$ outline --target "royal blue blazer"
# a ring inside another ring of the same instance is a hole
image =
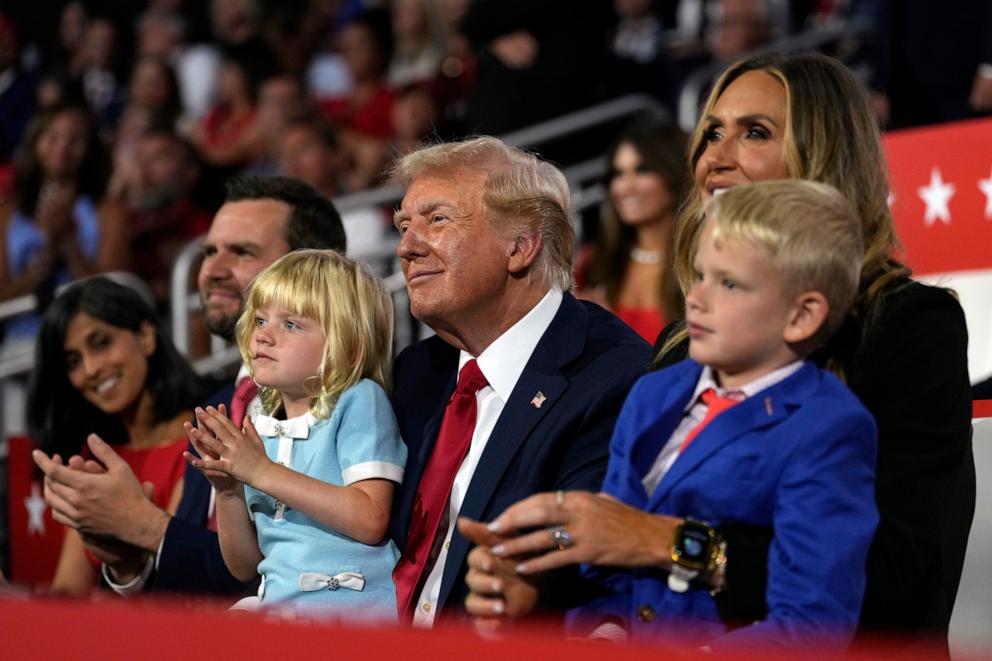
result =
[[[836,377],[808,361],[795,374],[724,412],[704,428],[672,465],[652,495],[646,493],[641,481],[680,422],[703,367],[690,359],[644,376],[634,385],[621,413],[612,438],[604,492],[646,512],[692,518],[717,527],[728,520],[772,528],[774,533],[768,564],[767,619],[729,632],[720,619],[708,588],[694,585],[681,594],[667,588],[668,573],[660,569],[619,570],[585,567],[584,576],[599,587],[600,595],[569,614],[570,625],[577,633],[610,617],[626,626],[634,639],[663,639],[691,644],[762,644],[847,643],[857,625],[865,588],[866,557],[878,520],[874,489],[877,437],[875,421],[857,398]]]

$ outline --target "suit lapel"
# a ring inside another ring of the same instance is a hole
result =
[[[663,400],[658,408],[663,414],[658,420],[650,425],[634,440],[630,451],[631,461],[639,478],[644,477],[649,471],[660,453],[682,419],[685,407],[694,390],[702,369],[700,365],[688,362],[684,364],[688,371],[662,393]]]
[[[664,499],[681,481],[720,449],[740,438],[753,432],[776,424],[789,414],[817,384],[817,368],[808,360],[800,370],[783,381],[764,390],[722,413],[704,428],[676,460],[662,479],[650,500],[651,509],[655,510]]]
[[[431,346],[429,357],[430,371],[429,378],[421,382],[424,392],[428,394],[428,400],[435,403],[434,413],[427,421],[423,430],[422,441],[418,451],[417,461],[419,469],[416,479],[417,483],[435,445],[448,401],[453,393],[457,380],[459,350],[441,341]]]
[[[567,391],[570,382],[562,373],[562,367],[579,355],[585,343],[589,320],[586,312],[571,295],[565,294],[560,308],[532,354],[514,388],[489,438],[460,509],[459,515],[479,520],[492,499],[507,468],[539,422],[553,411]],[[468,553],[468,541],[456,531],[449,547],[438,603],[445,604]],[[532,401],[541,392],[545,398],[538,407]]]
[[[402,550],[405,546],[417,491],[427,462],[434,447],[447,403],[455,387],[457,374],[458,350],[438,340],[428,345],[428,370],[418,381],[416,393],[409,394],[414,406],[434,407],[434,411],[424,424],[419,444],[408,444],[410,452],[406,463],[403,487],[400,491],[400,499],[395,521],[391,527],[394,540]]]
[[[685,408],[695,388],[702,367],[691,361],[686,361],[668,370],[684,372],[671,380],[658,384],[665,391],[656,393],[663,399],[654,409],[663,412],[661,416],[642,430],[631,442],[629,448],[630,461],[624,469],[626,489],[625,499],[629,497],[631,504],[644,507],[649,499],[642,482],[682,419]]]

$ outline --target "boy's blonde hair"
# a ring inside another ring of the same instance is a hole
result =
[[[314,367],[312,413],[319,418],[328,417],[338,397],[362,378],[372,379],[385,389],[389,390],[393,331],[393,309],[391,299],[380,280],[356,262],[332,250],[305,249],[288,253],[263,270],[253,281],[243,313],[237,323],[236,339],[244,361],[253,377],[251,341],[259,309],[275,306],[281,307],[317,322],[325,337],[324,352],[320,365]],[[270,414],[281,404],[281,396],[276,390],[261,388],[263,408]]]
[[[713,240],[718,242],[722,239],[743,240],[768,251],[773,266],[781,278],[784,294],[790,298],[808,290],[823,293],[829,305],[828,317],[814,336],[816,345],[823,344],[839,326],[857,295],[864,252],[859,219],[853,207],[838,190],[827,184],[801,180],[779,180],[735,186],[711,200],[707,207],[707,214],[714,222]]]

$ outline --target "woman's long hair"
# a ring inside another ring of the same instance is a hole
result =
[[[110,159],[96,133],[96,128],[88,109],[84,105],[68,104],[37,112],[29,123],[15,157],[14,187],[17,197],[18,208],[27,216],[33,217],[46,176],[37,157],[37,142],[60,115],[70,113],[77,114],[83,118],[87,134],[87,148],[76,174],[77,196],[88,196],[95,204],[102,200],[110,174]]]
[[[612,165],[618,150],[625,144],[633,147],[645,167],[662,178],[672,195],[673,205],[671,209],[672,226],[664,259],[666,265],[661,274],[658,307],[669,321],[681,318],[684,303],[672,265],[674,238],[674,218],[679,205],[690,185],[690,178],[683,158],[687,147],[687,136],[677,127],[670,123],[650,118],[638,119],[623,130],[607,152],[608,174],[605,183],[607,190],[614,175]],[[623,222],[608,195],[602,206],[600,223],[594,252],[583,280],[586,286],[601,286],[605,288],[607,302],[614,308],[617,304],[624,279],[631,260],[630,253],[636,242],[636,228]]]
[[[64,346],[68,326],[78,313],[84,313],[109,325],[137,333],[146,321],[155,327],[155,351],[148,358],[148,370],[145,387],[152,394],[154,422],[165,422],[185,410],[190,410],[203,400],[205,384],[165,335],[153,310],[134,290],[101,277],[94,277],[73,284],[52,302],[43,318],[37,341],[35,366],[30,379],[27,407],[29,431],[47,454],[58,454],[65,459],[80,452],[89,433],[96,433],[109,443],[122,444],[129,441],[120,417],[105,413],[85,399],[69,381]]]
[[[791,177],[827,183],[841,191],[859,214],[863,241],[866,249],[858,296],[841,331],[821,350],[828,367],[841,375],[868,328],[875,320],[883,294],[892,282],[910,275],[910,270],[892,257],[899,244],[888,204],[888,172],[879,132],[865,87],[850,70],[837,60],[820,54],[784,55],[772,54],[748,57],[731,66],[717,81],[701,113],[702,117],[709,115],[723,92],[738,78],[749,71],[764,71],[776,79],[786,91],[785,161]],[[692,261],[702,222],[702,198],[698,187],[694,186],[679,216],[675,240],[675,271],[684,293],[692,286]],[[692,173],[706,148],[706,123],[700,120],[691,139],[689,166]],[[671,334],[659,353],[659,358],[685,340],[685,331]]]

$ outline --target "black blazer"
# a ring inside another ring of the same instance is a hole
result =
[[[562,489],[600,490],[605,472],[609,442],[615,421],[629,388],[646,367],[651,349],[637,334],[612,314],[591,303],[578,301],[568,293],[525,367],[489,439],[462,504],[460,515],[488,522],[512,504],[534,493]],[[409,454],[403,485],[397,495],[391,527],[391,535],[402,550],[408,536],[415,494],[438,432],[447,401],[455,387],[459,351],[435,336],[405,349],[395,362],[394,408]],[[468,591],[464,581],[469,542],[455,530],[441,583],[439,603],[446,610],[461,606]],[[547,398],[538,409],[530,402],[540,390]]]
[[[868,559],[866,594],[861,616],[861,629],[945,637],[960,579],[975,503],[976,476],[971,441],[971,397],[967,366],[967,332],[963,312],[957,300],[946,290],[903,279],[888,288],[877,319],[863,342],[848,342],[854,349],[841,357],[848,385],[876,418],[879,434],[876,498],[881,518]],[[764,580],[770,531],[728,525],[723,531],[728,540],[728,587],[718,598],[722,616],[746,622],[764,616]],[[663,359],[658,368],[685,357],[685,346]],[[671,326],[658,337],[657,349],[673,331]]]

